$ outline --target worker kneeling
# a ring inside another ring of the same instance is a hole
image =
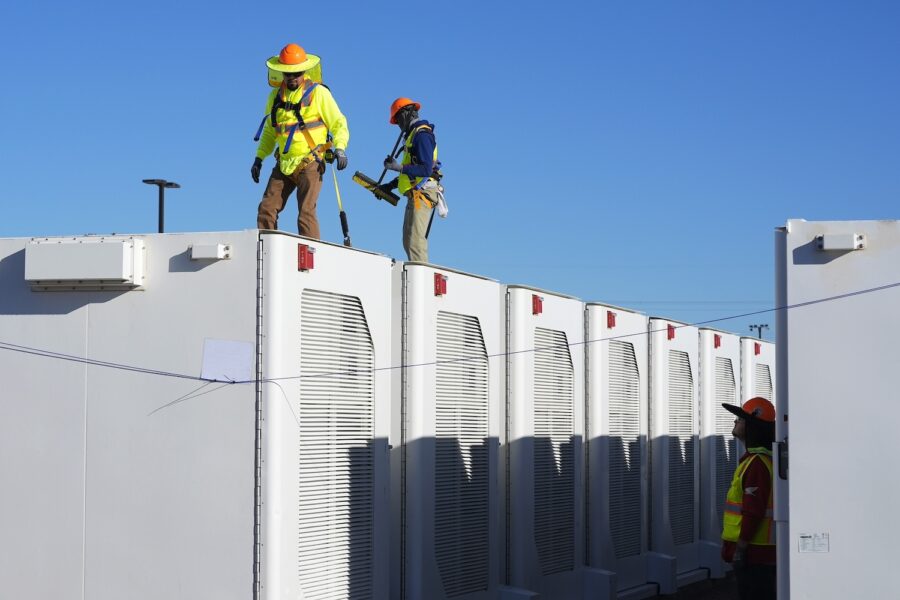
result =
[[[730,404],[721,405],[736,416],[732,435],[744,443],[746,449],[737,466],[726,498],[723,521],[722,559],[733,564],[740,600],[767,600],[776,598],[776,565],[775,527],[773,516],[773,485],[772,446],[775,435],[775,407],[763,397],[754,397],[740,407]]]
[[[406,139],[403,148],[403,156],[399,163],[394,156],[388,156],[383,163],[385,168],[399,173],[398,177],[380,186],[383,191],[389,192],[395,188],[407,197],[403,228],[403,246],[410,261],[428,262],[428,245],[427,238],[435,209],[443,218],[448,213],[440,180],[442,176],[434,132],[434,125],[419,117],[420,104],[407,98],[399,98],[392,103],[390,110],[390,123],[398,125]]]
[[[348,161],[345,151],[349,138],[347,120],[340,110],[329,89],[321,83],[320,58],[313,55],[307,55],[303,48],[295,44],[287,44],[278,55],[268,60],[269,82],[275,88],[268,96],[265,115],[254,139],[259,141],[256,157],[251,168],[251,178],[258,184],[264,158],[274,151],[276,161],[258,209],[257,227],[261,229],[276,229],[278,215],[284,208],[292,192],[296,189],[299,209],[298,230],[301,235],[318,239],[320,234],[316,210],[317,199],[322,186],[326,156],[332,158],[338,170],[346,168]]]

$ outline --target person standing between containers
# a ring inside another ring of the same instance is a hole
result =
[[[298,230],[301,235],[317,239],[321,236],[315,207],[325,171],[325,159],[332,156],[338,170],[346,169],[348,161],[345,151],[349,140],[349,131],[346,118],[341,112],[329,89],[320,80],[320,58],[307,53],[298,44],[287,44],[278,55],[267,60],[270,73],[270,83],[275,89],[269,94],[266,105],[266,112],[255,139],[259,141],[257,152],[250,171],[253,181],[258,183],[264,158],[274,152],[276,161],[258,209],[257,227],[261,229],[276,229],[278,215],[284,208],[292,192],[296,190],[299,210]],[[273,81],[273,72],[280,77]]]
[[[775,407],[763,397],[753,397],[740,407],[730,404],[721,405],[736,416],[732,435],[744,443],[746,449],[737,466],[725,502],[722,539],[722,559],[733,564],[740,600],[767,600],[776,598],[776,561],[775,528],[773,517],[773,483],[772,446],[775,436]]]
[[[439,182],[442,176],[433,124],[419,117],[420,104],[408,98],[397,98],[390,107],[390,123],[398,126],[406,138],[400,163],[393,156],[388,156],[384,162],[385,169],[399,172],[395,179],[380,186],[383,191],[390,192],[396,188],[408,198],[404,216],[403,231],[403,246],[410,261],[428,262],[428,249],[427,234],[435,206],[441,216],[446,216],[447,211],[443,196],[443,189]]]

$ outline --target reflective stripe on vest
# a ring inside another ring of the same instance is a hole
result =
[[[410,177],[404,174],[400,174],[398,180],[398,191],[402,194],[404,194],[413,188],[419,188],[430,177],[418,177],[411,180]],[[432,131],[432,126],[423,124],[413,129],[406,140],[404,155],[401,164],[406,165],[412,164],[412,154],[411,152],[413,139],[418,132],[422,130]],[[438,151],[436,142],[433,153],[433,163],[437,163]]]
[[[750,455],[740,463],[735,471],[729,490],[726,497],[724,510],[722,539],[726,541],[737,542],[739,538],[742,524],[742,504],[744,491],[743,476],[753,460],[758,459],[762,461],[768,471],[771,480],[773,472],[771,453],[767,448],[751,448],[747,450]],[[775,545],[775,529],[773,517],[773,490],[770,488],[766,512],[749,543],[756,545]]]

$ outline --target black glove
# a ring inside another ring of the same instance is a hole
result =
[[[378,189],[390,195],[394,189],[398,187],[398,178],[395,178],[390,181],[386,182],[382,184],[378,185]]]
[[[340,149],[334,149],[333,153],[337,166],[337,170],[341,170],[345,169],[348,165],[348,159],[346,155],[344,150]]]
[[[262,161],[259,157],[255,158],[250,170],[252,180],[256,183],[259,183],[259,179],[262,165]]]

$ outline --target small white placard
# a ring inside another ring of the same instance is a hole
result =
[[[247,381],[252,379],[254,352],[254,347],[252,343],[248,342],[228,340],[205,339],[204,343],[201,378],[208,380],[224,381]]]
[[[829,533],[810,533],[799,535],[799,553],[828,553],[830,549]]]

